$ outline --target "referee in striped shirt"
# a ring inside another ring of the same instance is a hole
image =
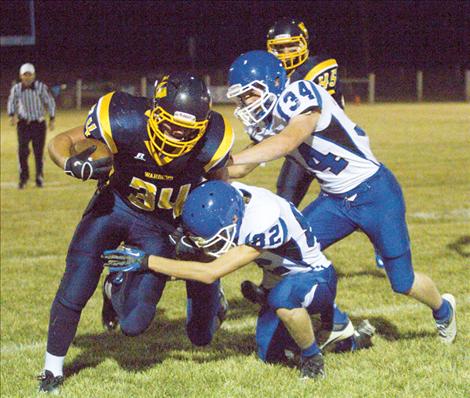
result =
[[[28,181],[29,177],[28,157],[30,152],[29,147],[30,141],[32,144],[36,166],[36,186],[40,188],[43,186],[43,157],[46,134],[45,108],[46,106],[50,117],[49,128],[52,132],[54,128],[54,122],[56,106],[55,101],[44,83],[35,79],[35,67],[30,63],[26,63],[21,66],[19,73],[21,82],[14,85],[11,90],[8,100],[7,111],[10,118],[11,125],[17,125],[18,143],[19,173],[19,189],[23,189]]]

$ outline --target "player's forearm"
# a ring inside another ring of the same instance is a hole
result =
[[[237,154],[233,155],[233,165],[250,164],[257,164],[270,161],[275,160],[284,156],[296,149],[313,131],[321,113],[313,112],[306,114],[302,114],[292,118],[287,127],[278,134],[267,138],[254,146],[244,150]]]
[[[148,261],[148,266],[150,270],[180,279],[188,279],[197,281],[208,284],[212,283],[219,278],[218,273],[214,272],[212,263],[216,261],[209,263],[205,263],[194,261],[187,261],[175,260],[157,256],[151,255]]]
[[[258,257],[260,253],[259,249],[245,245],[241,245],[233,248],[221,256],[215,259],[209,263],[205,263],[196,261],[187,261],[175,260],[152,255],[149,257],[148,266],[152,271],[158,272],[170,276],[182,279],[189,279],[198,281],[209,284],[227,275],[248,264]]]
[[[57,135],[50,140],[48,146],[48,152],[51,159],[59,168],[64,168],[64,164],[67,158],[71,156],[70,152],[73,145],[81,139],[85,139],[82,133],[82,127],[76,127]]]
[[[256,163],[252,164],[233,165],[228,167],[228,173],[230,178],[243,178],[256,168],[259,165]]]
[[[233,155],[233,165],[244,165],[248,164],[256,166],[260,163],[271,161],[283,157],[295,148],[290,144],[288,137],[277,135],[266,139],[258,144]]]

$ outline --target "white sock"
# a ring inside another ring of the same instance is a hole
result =
[[[47,370],[51,371],[54,375],[55,376],[62,376],[63,374],[63,366],[65,358],[65,356],[56,356],[46,352],[45,359],[45,364],[44,369]]]
[[[107,297],[107,298],[111,300],[112,294],[112,288],[113,286],[111,282],[107,281],[106,281],[104,285],[104,291]]]

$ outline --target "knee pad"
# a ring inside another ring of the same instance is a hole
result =
[[[155,315],[156,309],[155,305],[141,304],[133,309],[127,316],[119,320],[120,327],[123,334],[130,337],[134,337],[139,335],[143,333],[150,325]]]
[[[401,255],[397,257],[391,258],[383,257],[384,266],[392,288],[394,292],[402,294],[407,294],[410,290],[414,282],[414,272],[411,259],[411,250],[409,250]]]

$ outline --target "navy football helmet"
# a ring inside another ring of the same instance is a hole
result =
[[[150,141],[147,146],[159,165],[162,158],[173,159],[190,151],[204,134],[207,128],[211,105],[211,98],[207,87],[203,80],[188,73],[174,73],[163,78],[155,88],[154,99],[154,107],[150,115],[147,128]]]
[[[197,247],[203,249],[205,253],[214,257],[218,257],[225,253],[231,248],[236,246],[235,240],[238,234],[244,213],[245,205],[242,195],[238,190],[228,183],[220,180],[212,180],[204,183],[193,190],[189,195],[183,206],[182,217],[183,228]]]
[[[274,107],[278,97],[285,87],[287,80],[286,72],[281,62],[272,54],[265,51],[255,50],[240,55],[230,66],[228,79],[229,87],[227,95],[228,98],[238,98],[240,102],[234,113],[236,117],[242,121],[244,125],[249,126],[255,125],[265,118],[270,114]],[[260,97],[249,104],[245,102],[245,97],[251,95]]]
[[[267,36],[267,50],[278,58],[283,64],[287,72],[289,72],[298,67],[306,61],[309,55],[308,42],[309,37],[308,32],[303,22],[300,22],[293,19],[284,18],[276,22],[269,30]]]

